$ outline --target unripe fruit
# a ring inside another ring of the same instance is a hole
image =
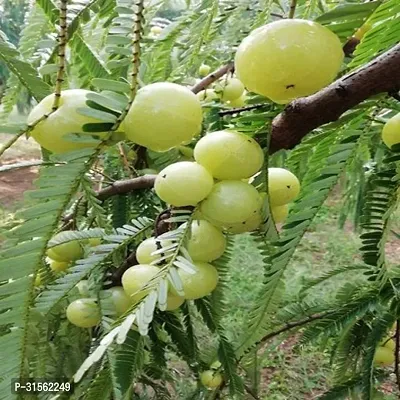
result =
[[[232,224],[225,227],[225,228],[229,233],[234,234],[239,234],[247,232],[251,232],[259,228],[262,222],[262,217],[260,212],[257,212],[257,213],[253,215],[248,219],[240,223]]]
[[[390,338],[385,338],[380,342],[380,346],[385,347],[389,349],[394,352],[396,347],[396,344],[394,340]]]
[[[210,66],[206,64],[202,64],[199,68],[199,75],[203,77],[209,74],[211,70],[211,68]]]
[[[272,207],[284,205],[292,201],[296,198],[300,191],[300,184],[297,178],[294,174],[287,170],[282,168],[268,168],[268,185],[269,197],[270,203]]]
[[[400,142],[400,113],[398,113],[387,121],[383,128],[382,133],[382,139],[385,144],[390,148],[394,145],[399,144]]]
[[[184,297],[172,295],[168,295],[167,300],[167,304],[166,311],[172,311],[177,309],[184,303],[185,299]]]
[[[243,84],[239,79],[235,78],[230,78],[232,79],[224,80],[217,84],[215,90],[221,97],[222,101],[232,101],[239,98],[243,93],[245,88]]]
[[[286,205],[285,203],[284,205],[280,206],[271,207],[271,212],[275,223],[282,223],[287,217],[289,212],[287,203]]]
[[[344,56],[340,41],[337,36],[325,27],[315,22],[296,19],[285,19],[270,23],[255,30],[243,40],[238,49],[235,58],[235,70],[238,77],[244,84],[248,90],[265,96],[277,103],[286,103],[296,98],[313,94],[333,81],[340,69]]]
[[[250,177],[260,170],[263,164],[264,156],[262,149],[256,141],[247,135],[238,132],[221,130],[221,131],[211,132],[199,140],[194,149],[194,156],[197,162],[205,167],[216,179],[223,180],[237,180]]]
[[[132,105],[123,123],[123,127],[127,137],[132,141],[148,148],[154,151],[166,151],[184,142],[189,141],[201,131],[202,117],[202,110],[200,100],[187,88],[177,84],[166,82],[161,82],[148,85],[139,90]]]
[[[76,284],[76,287],[78,291],[81,296],[86,296],[86,298],[89,294],[89,288],[88,281],[86,280],[82,280]]]
[[[195,274],[191,274],[182,269],[178,269],[178,273],[182,281],[184,291],[185,295],[185,299],[191,300],[200,298],[205,296],[209,294],[216,288],[218,281],[218,273],[215,267],[209,263],[199,262],[195,262],[194,264],[197,270]]]
[[[207,90],[203,90],[196,94],[196,95],[200,101],[202,101],[206,103],[208,103],[218,99],[219,98],[215,90],[211,89],[205,89]]]
[[[152,26],[150,30],[150,32],[154,35],[158,36],[162,31],[164,29],[159,26]]]
[[[151,289],[148,288],[144,290],[142,290],[150,281],[152,279],[156,276],[159,271],[158,267],[152,265],[140,264],[129,268],[122,276],[122,285],[125,292],[130,298],[131,302],[137,302],[148,294]]]
[[[183,161],[172,164],[163,169],[156,178],[154,187],[157,194],[163,201],[174,206],[194,206],[201,201],[210,193],[214,183],[211,174],[202,166],[194,162]]]
[[[94,300],[87,298],[76,300],[69,304],[66,311],[66,315],[69,322],[79,327],[88,328],[96,326],[101,320],[101,316],[100,311],[98,306]]]
[[[378,346],[376,350],[374,358],[374,364],[377,365],[384,367],[387,366],[391,366],[395,362],[395,358],[394,354],[392,350],[386,347],[384,347]]]
[[[58,109],[47,118],[39,123],[30,133],[33,138],[44,148],[54,153],[62,153],[74,150],[95,146],[89,133],[83,133],[83,124],[100,122],[93,118],[79,114],[76,109],[87,107],[86,102],[86,95],[94,92],[78,89],[72,90],[66,90],[62,92]],[[27,121],[28,124],[32,124],[41,118],[42,116],[51,112],[54,101],[54,93],[43,99],[39,104],[35,106],[29,115]],[[71,141],[64,135],[71,134],[78,134],[81,133],[81,137],[88,138],[87,142],[82,141],[76,142]],[[93,135],[104,138],[107,133],[93,133]]]
[[[50,259],[61,262],[66,262],[75,261],[79,259],[83,256],[83,250],[78,240],[72,240],[74,241],[67,242],[53,247],[47,250],[47,254]],[[54,238],[55,239],[57,238],[57,234]]]
[[[200,204],[200,211],[207,220],[220,222],[224,225],[239,223],[245,221],[258,212],[259,208],[259,195],[257,190],[251,185],[241,181],[232,180],[225,180],[215,184],[211,192],[205,200]]]
[[[50,259],[49,262],[50,269],[54,272],[58,273],[59,272],[63,272],[67,270],[70,264],[69,262],[61,262],[54,260]]]
[[[136,250],[136,258],[139,264],[150,264],[158,260],[162,257],[162,254],[151,255],[151,254],[159,249],[157,242],[164,248],[169,246],[172,244],[171,241],[165,241],[167,240],[159,241],[154,237],[150,237],[140,243]]]
[[[194,220],[191,225],[191,235],[187,243],[187,249],[191,257],[195,262],[197,261],[210,262],[220,257],[224,253],[226,246],[226,241],[225,237],[220,230],[207,221],[203,220]]]
[[[235,108],[239,108],[245,106],[245,105],[247,98],[246,94],[244,92],[239,98],[229,101],[228,103],[231,107]]]
[[[102,239],[100,238],[91,238],[87,241],[89,245],[89,246],[94,247],[98,246],[102,243]]]
[[[201,373],[200,378],[201,383],[208,388],[213,389],[218,387],[222,384],[223,380],[222,375],[218,372],[211,370],[206,370]]]
[[[111,299],[117,315],[119,316],[125,313],[130,307],[132,303],[131,302],[129,297],[125,292],[123,288],[119,286],[115,286],[117,287],[113,287],[108,290],[111,295]]]

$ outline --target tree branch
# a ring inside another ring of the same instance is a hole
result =
[[[273,120],[270,152],[274,153],[280,149],[291,149],[301,141],[303,137],[316,128],[329,122],[336,121],[342,114],[370,97],[381,93],[398,91],[400,87],[400,43],[390,50],[373,60],[362,68],[343,77],[315,94],[308,97],[296,99],[288,105],[284,111]]]
[[[234,70],[234,63],[232,62],[221,67],[217,70],[213,72],[205,77],[191,89],[193,93],[197,94],[198,93],[206,88],[214,82],[229,72]]]

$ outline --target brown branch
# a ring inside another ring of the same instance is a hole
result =
[[[342,114],[370,97],[381,93],[398,91],[400,87],[400,43],[390,50],[373,60],[363,67],[341,78],[322,90],[311,96],[294,100],[273,120],[270,152],[274,153],[280,149],[291,149],[301,141],[303,137],[316,128],[327,123],[337,120]]]
[[[290,19],[294,18],[296,8],[297,4],[297,0],[291,0],[290,11],[289,9],[289,14],[288,18]]]
[[[226,110],[219,111],[219,116],[223,116],[227,115],[234,114],[261,108],[267,105],[267,103],[261,103],[259,104],[255,104],[239,108],[235,108]]]
[[[234,64],[232,63],[228,63],[217,70],[211,73],[205,77],[198,83],[194,86],[191,88],[192,92],[196,94],[205,89],[214,82],[229,72],[232,72],[234,69]]]

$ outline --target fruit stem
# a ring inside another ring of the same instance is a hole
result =
[[[291,2],[288,18],[290,19],[294,18],[296,8],[297,4],[297,0],[292,0]]]
[[[65,54],[67,42],[67,6],[68,0],[61,0],[60,5],[59,23],[59,27],[60,31],[58,37],[59,46],[58,47],[58,55],[59,59],[58,64],[58,68],[56,82],[54,95],[55,95],[53,104],[52,109],[52,113],[58,109],[60,102],[62,87],[64,81],[65,69]]]

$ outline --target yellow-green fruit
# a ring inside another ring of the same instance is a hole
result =
[[[88,328],[96,326],[101,321],[101,316],[99,308],[95,301],[91,299],[85,298],[76,300],[69,304],[66,311],[66,315],[69,322],[79,327]]]
[[[260,170],[263,164],[264,156],[262,149],[256,141],[247,135],[238,132],[222,130],[222,131],[211,132],[199,140],[194,149],[194,156],[196,161],[207,169],[212,174],[214,178],[221,180],[237,180],[250,177]]]
[[[275,223],[282,223],[287,217],[289,212],[287,203],[281,206],[276,206],[271,208],[271,212]]]
[[[161,34],[161,33],[163,29],[159,26],[152,26],[150,30],[153,35],[157,35]]]
[[[58,273],[59,272],[63,272],[67,270],[70,264],[69,262],[61,262],[54,260],[50,259],[49,262],[50,269],[54,272]]]
[[[240,223],[247,220],[259,211],[259,195],[257,190],[251,185],[242,181],[232,180],[224,180],[215,184],[211,192],[205,200],[200,204],[200,211],[209,222],[217,221],[224,225]]]
[[[154,187],[157,195],[165,202],[174,206],[194,206],[201,201],[210,193],[214,183],[213,178],[209,172],[200,164],[193,162],[184,161],[172,164],[163,169],[156,178]]]
[[[208,90],[203,90],[196,94],[196,95],[200,101],[207,103],[217,100],[219,98],[215,90],[211,89],[206,89]]]
[[[89,238],[91,239],[87,239],[89,240],[87,241],[90,246],[93,247],[99,246],[102,242],[102,239],[100,238]]]
[[[129,140],[155,151],[166,151],[184,142],[189,141],[201,131],[202,119],[202,109],[200,101],[188,88],[177,84],[166,82],[161,82],[148,85],[139,90],[133,103],[123,123],[123,129]]]
[[[353,36],[357,39],[361,41],[364,36],[372,27],[372,25],[371,24],[366,22],[357,30]]]
[[[139,264],[150,264],[158,260],[162,257],[162,254],[157,254],[155,255],[151,254],[159,249],[157,242],[164,248],[170,246],[173,242],[165,240],[162,241],[158,240],[154,237],[150,237],[145,240],[138,245],[136,252],[136,258]]]
[[[129,268],[122,276],[122,285],[125,292],[130,298],[132,302],[136,302],[147,295],[151,289],[148,288],[144,290],[142,290],[159,271],[159,268],[152,265],[140,264]]]
[[[287,204],[292,201],[296,198],[300,191],[300,185],[299,181],[295,175],[289,171],[285,169],[281,168],[268,168],[268,185],[269,197],[270,203],[272,207],[279,206]]]
[[[400,143],[400,112],[393,117],[388,120],[384,126],[382,132],[382,139],[385,144],[390,148],[394,145]]]
[[[286,103],[296,98],[313,94],[333,81],[338,73],[344,57],[341,43],[338,37],[327,28],[315,22],[296,19],[284,19],[286,20],[275,21],[255,30],[243,40],[238,49],[235,58],[235,70],[238,77],[244,84],[248,90],[265,96],[277,103]]]
[[[234,234],[239,234],[247,232],[251,232],[258,229],[260,226],[262,222],[262,217],[260,212],[257,212],[248,219],[242,222],[226,226],[225,228],[229,233]]]
[[[211,68],[210,66],[206,64],[202,64],[199,68],[199,75],[203,77],[209,74],[211,70]]]
[[[243,93],[245,88],[243,84],[239,79],[235,78],[230,79],[222,81],[216,85],[216,91],[221,97],[222,101],[232,101],[239,98]]]
[[[187,243],[187,249],[191,257],[195,262],[197,261],[210,262],[220,257],[224,253],[226,246],[226,241],[225,237],[220,230],[207,221],[203,220],[194,220],[191,225],[191,235]]]
[[[117,315],[121,315],[125,313],[130,307],[132,303],[129,297],[126,293],[122,287],[118,286],[108,289],[111,295],[111,299]]]
[[[376,350],[374,358],[374,364],[377,365],[384,367],[387,366],[391,366],[395,362],[395,358],[394,353],[390,348],[378,346]]]
[[[229,101],[228,103],[231,107],[235,108],[239,108],[245,106],[245,105],[247,98],[246,94],[242,94],[241,96],[236,99]]]
[[[396,347],[396,344],[394,340],[390,338],[385,338],[380,342],[380,346],[386,347],[387,348],[394,352]]]
[[[172,311],[177,309],[184,303],[185,299],[184,297],[172,295],[168,295],[167,300],[167,305],[166,310],[168,311]]]
[[[83,255],[83,250],[78,240],[72,240],[74,241],[67,242],[53,247],[47,250],[47,254],[49,258],[56,261],[63,262],[67,262],[74,261],[80,259]],[[54,238],[55,239],[57,238],[57,234]]]
[[[179,269],[178,272],[182,282],[185,295],[185,299],[191,300],[200,298],[205,296],[209,294],[216,288],[218,281],[218,272],[214,266],[208,263],[202,262],[195,262],[194,264],[196,268],[196,273],[194,274],[189,273],[183,269]]]
[[[86,280],[82,280],[76,284],[76,287],[78,291],[81,296],[88,296],[89,294],[89,288],[88,281]]]
[[[30,133],[33,138],[44,148],[54,153],[62,153],[88,147],[94,147],[97,143],[93,143],[91,134],[83,133],[83,124],[100,122],[93,118],[79,114],[76,109],[87,107],[86,102],[86,95],[94,92],[78,89],[72,90],[66,90],[62,92],[58,109],[47,118],[39,123]],[[44,115],[50,113],[52,109],[54,101],[54,93],[44,98],[38,105],[34,107],[27,119],[27,124],[32,124],[38,120]],[[82,134],[81,137],[89,139],[85,141],[74,142],[65,137],[66,134]],[[103,138],[107,133],[98,133],[92,134]]]
[[[213,389],[218,387],[222,384],[223,380],[223,379],[222,375],[218,372],[211,370],[206,370],[201,373],[200,378],[202,384],[208,388]]]

